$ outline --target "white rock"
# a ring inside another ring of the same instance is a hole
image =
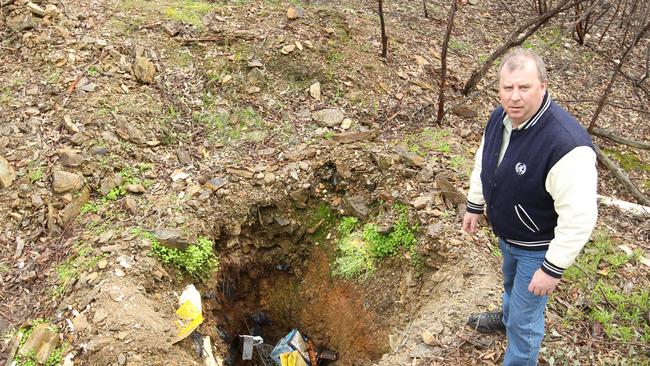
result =
[[[317,100],[321,100],[321,86],[319,82],[316,82],[310,86],[309,90],[311,97]]]
[[[0,188],[7,188],[12,184],[16,177],[15,170],[10,164],[4,157],[0,156]]]

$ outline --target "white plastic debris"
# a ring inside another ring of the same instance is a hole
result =
[[[242,360],[252,360],[253,347],[259,345],[263,344],[263,340],[261,337],[257,336],[244,335],[240,335],[244,342],[243,343]]]

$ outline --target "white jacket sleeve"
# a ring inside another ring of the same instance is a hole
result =
[[[558,220],[554,232],[554,238],[550,243],[543,265],[542,270],[553,277],[560,278],[564,270],[571,265],[588,240],[595,225],[597,217],[597,199],[596,195],[597,183],[596,154],[589,146],[579,146],[569,152],[552,167],[547,176],[545,187],[554,200],[554,208],[558,215]]]
[[[485,201],[483,194],[482,187],[481,178],[480,178],[482,166],[482,154],[484,143],[484,137],[483,137],[475,156],[474,167],[470,177],[470,186],[467,197],[467,212],[479,214],[483,213]]]

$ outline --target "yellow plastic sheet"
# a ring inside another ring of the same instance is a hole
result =
[[[179,324],[179,331],[176,338],[173,343],[175,343],[187,337],[202,323],[203,319],[201,310],[194,304],[190,300],[186,300],[175,313],[180,317]]]
[[[306,362],[304,360],[298,351],[296,349],[296,351],[280,354],[281,366],[307,366]]]

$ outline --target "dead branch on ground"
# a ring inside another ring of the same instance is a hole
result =
[[[615,142],[639,149],[650,150],[650,143],[641,141],[637,141],[626,138],[615,134],[609,131],[598,128],[594,128],[592,131],[593,135],[605,138]]]
[[[650,199],[644,196],[642,192],[632,183],[622,169],[618,167],[616,163],[603,154],[601,150],[596,146],[594,144],[594,149],[596,153],[598,160],[599,161],[612,172],[615,177],[637,201],[641,204],[645,206],[650,206]]]
[[[502,46],[492,53],[488,59],[478,68],[474,71],[466,83],[462,91],[462,95],[467,95],[470,91],[474,89],[478,83],[496,60],[510,49],[521,44],[557,14],[587,0],[564,0],[554,8],[539,16],[529,20],[513,31],[508,39]]]
[[[427,7],[426,0],[422,0],[423,5],[424,17],[428,19],[429,17]]]
[[[441,123],[444,115],[444,105],[447,68],[447,54],[449,42],[454,21],[455,14],[457,9],[457,5],[456,0],[451,0],[451,3],[448,17],[447,26],[441,52],[441,66],[442,68],[441,73],[439,93],[438,109],[437,114],[436,123],[439,124]]]

